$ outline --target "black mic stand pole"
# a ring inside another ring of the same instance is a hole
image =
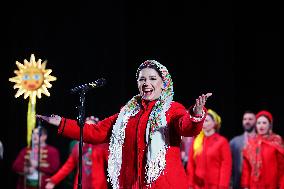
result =
[[[41,125],[41,121],[42,120],[38,119],[38,159],[37,157],[38,165],[38,170],[37,168],[38,172],[38,181],[37,188],[40,189],[41,185],[40,174],[40,162],[41,156],[40,158],[41,154],[41,141],[40,143],[41,139],[42,132]]]
[[[83,139],[83,129],[85,122],[85,95],[87,91],[93,88],[103,86],[105,83],[106,82],[104,78],[103,78],[91,83],[82,85],[74,88],[72,89],[71,90],[72,93],[79,93],[80,99],[80,104],[78,107],[79,112],[79,116],[77,118],[77,122],[80,128],[79,150],[79,165],[78,184],[78,189],[82,189],[82,157]]]
[[[79,92],[80,98],[80,105],[78,106],[79,114],[77,118],[77,121],[80,128],[79,148],[79,166],[78,183],[78,189],[82,189],[82,157],[83,139],[83,129],[85,121],[85,96],[86,92],[87,91],[83,90]]]

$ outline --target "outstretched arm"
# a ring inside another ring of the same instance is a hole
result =
[[[83,141],[87,143],[96,144],[107,142],[111,134],[112,128],[117,118],[118,114],[114,114],[114,115],[104,119],[104,120],[100,121],[96,124],[85,124],[83,130]],[[68,119],[57,115],[45,116],[41,115],[37,115],[37,117],[45,121],[50,124],[57,126],[58,126],[58,134],[59,134],[72,139],[79,140],[80,134],[80,128],[76,120]]]

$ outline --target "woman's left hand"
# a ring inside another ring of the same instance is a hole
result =
[[[196,102],[193,108],[193,112],[195,115],[199,115],[202,114],[203,107],[205,106],[207,98],[208,99],[211,95],[212,97],[212,93],[206,93],[208,94],[203,94],[196,99]]]
[[[51,116],[47,116],[36,114],[36,117],[47,122],[52,125],[59,126],[61,121],[61,117],[57,115],[52,114]]]

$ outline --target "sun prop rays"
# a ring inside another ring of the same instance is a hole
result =
[[[42,62],[42,59],[35,60],[34,54],[31,54],[30,61],[24,60],[24,65],[16,60],[16,64],[19,70],[15,70],[14,72],[16,76],[8,79],[10,80],[8,81],[15,82],[14,89],[18,89],[15,95],[16,99],[17,98],[22,95],[24,95],[24,99],[29,98],[28,110],[27,117],[27,141],[29,147],[30,145],[32,130],[35,126],[36,122],[35,114],[36,100],[37,96],[40,99],[44,93],[46,96],[50,96],[48,89],[52,87],[51,81],[55,81],[57,78],[50,75],[52,71],[51,69],[46,69],[47,61]]]
[[[15,95],[16,99],[17,98],[23,94],[24,94],[24,98],[30,97],[33,105],[35,102],[37,96],[40,100],[41,96],[42,93],[46,95],[46,96],[50,96],[49,90],[47,89],[52,87],[51,83],[49,82],[57,80],[55,79],[57,78],[49,74],[53,71],[50,69],[46,69],[45,70],[47,61],[41,62],[43,61],[39,58],[36,62],[35,57],[33,53],[30,58],[30,61],[24,60],[24,64],[19,63],[21,62],[16,61],[16,64],[19,70],[15,70],[14,72],[17,76],[8,79],[10,80],[8,81],[15,82],[14,89],[18,89],[18,90]]]

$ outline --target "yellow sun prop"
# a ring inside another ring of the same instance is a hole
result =
[[[31,134],[36,122],[35,113],[36,98],[41,98],[41,94],[45,94],[46,96],[50,96],[48,89],[52,87],[49,81],[55,81],[56,77],[49,75],[53,71],[50,69],[46,69],[47,60],[42,63],[41,58],[36,61],[33,53],[30,58],[30,61],[24,60],[24,65],[17,61],[16,60],[16,64],[19,70],[15,70],[14,72],[17,76],[8,79],[10,80],[8,81],[15,82],[14,89],[18,89],[15,95],[16,99],[24,93],[24,100],[29,96],[28,116],[27,120],[28,126],[28,133],[27,131],[28,137],[27,136],[28,147],[30,144]]]
[[[45,69],[47,61],[43,61],[45,62],[41,63],[41,59],[38,59],[37,63],[35,60],[35,56],[32,54],[30,58],[30,62],[28,62],[25,58],[24,63],[24,65],[17,61],[16,60],[16,64],[19,69],[20,70],[15,70],[14,73],[18,76],[10,78],[9,77],[9,81],[14,82],[15,82],[14,89],[18,89],[18,90],[15,96],[16,98],[24,94],[24,98],[30,97],[33,105],[36,100],[36,97],[41,98],[42,93],[46,95],[46,96],[50,96],[50,93],[49,93],[47,88],[51,88],[50,80],[51,81],[55,81],[56,77],[49,75],[53,71],[50,69]]]

